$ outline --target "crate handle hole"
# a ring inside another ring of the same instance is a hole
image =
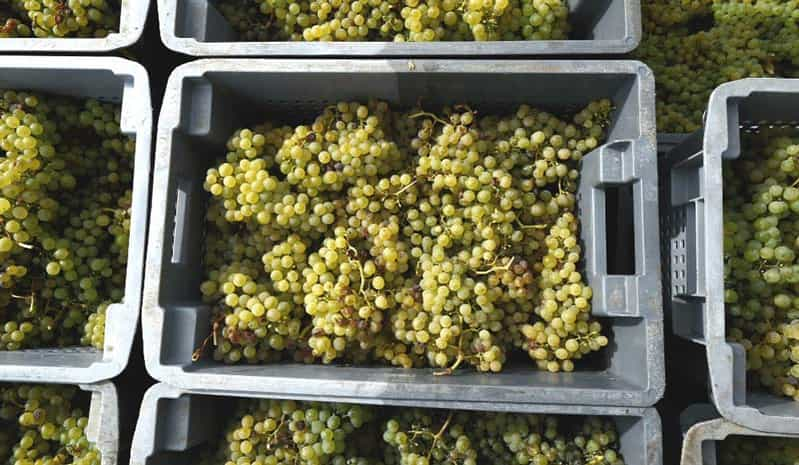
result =
[[[185,180],[179,182],[177,188],[177,194],[175,208],[174,231],[172,247],[172,255],[171,260],[172,264],[185,264],[188,253],[187,249],[188,243],[186,237],[191,210],[191,183]]]
[[[633,183],[613,184],[605,186],[605,218],[607,247],[606,252],[607,274],[612,275],[636,275],[635,233]]]

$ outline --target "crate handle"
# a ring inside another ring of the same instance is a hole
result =
[[[644,309],[657,309],[661,305],[658,278],[659,245],[658,240],[658,198],[657,177],[654,146],[641,139],[611,142],[589,153],[583,160],[578,198],[581,223],[581,236],[585,249],[587,282],[593,288],[592,311],[595,316],[620,317],[639,317]]]

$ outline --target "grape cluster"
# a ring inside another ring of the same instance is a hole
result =
[[[102,38],[119,28],[120,16],[120,6],[117,0],[3,0],[0,4],[0,38],[30,37],[43,38]]]
[[[596,417],[578,418],[522,414],[432,410],[413,408],[380,408],[352,405],[269,400],[246,400],[239,403],[236,415],[217,453],[204,464],[209,465],[271,465],[285,463],[308,465],[474,465],[480,463],[503,465],[623,465],[624,461],[619,451],[619,437],[613,422]]]
[[[653,69],[657,85],[657,119],[659,132],[692,133],[701,126],[703,113],[711,92],[722,83],[747,77],[799,77],[799,0],[755,0],[751,1],[731,0],[649,0],[642,3],[644,36],[641,44],[633,56],[645,62]]]
[[[239,403],[236,420],[227,430],[224,442],[216,457],[208,462],[241,465],[274,465],[284,463],[303,465],[333,464],[350,465],[368,465],[356,456],[368,450],[372,445],[363,441],[362,431],[367,423],[374,421],[372,409],[351,405],[295,402],[291,400],[253,400]]]
[[[25,92],[0,91],[0,350],[74,345],[80,343],[102,349],[106,307],[123,298],[130,224],[134,141],[120,132],[118,106],[90,100],[80,101]]]
[[[740,159],[727,163],[724,168],[725,297],[728,340],[742,344],[747,353],[747,368],[750,372],[752,385],[765,387],[778,395],[785,395],[799,400],[799,269],[796,255],[799,245],[799,188],[795,187],[799,178],[799,138],[767,132],[743,138],[745,146]]]
[[[719,463],[727,465],[792,465],[799,461],[799,442],[792,438],[766,437],[742,436],[731,436],[720,442],[718,449]]]
[[[213,307],[212,333],[194,357],[213,340],[213,358],[227,362],[263,363],[289,358],[302,362],[380,362],[408,368],[429,366],[448,374],[465,363],[483,372],[499,372],[513,349],[528,353],[541,370],[573,371],[575,361],[609,344],[600,323],[590,315],[591,291],[579,269],[582,256],[575,199],[581,158],[602,143],[612,110],[609,100],[594,101],[567,120],[523,104],[512,114],[483,116],[466,106],[445,107],[438,115],[424,111],[392,112],[385,102],[342,102],[324,109],[311,124],[292,127],[267,124],[233,133],[223,161],[207,171],[204,187],[211,195],[207,216],[206,280],[200,287],[204,301]]]
[[[217,6],[244,41],[395,41],[399,42],[487,40],[567,40],[570,28],[568,23],[569,9],[566,0],[301,0],[297,1],[277,0],[221,0]]]
[[[81,399],[76,388],[69,386],[47,385],[0,385],[0,463],[42,465],[99,465],[101,461],[100,451],[86,437],[85,430],[89,420],[78,406]]]

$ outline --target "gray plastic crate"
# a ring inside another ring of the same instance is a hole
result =
[[[181,66],[170,77],[159,121],[153,188],[153,198],[142,318],[146,366],[153,377],[179,387],[225,393],[392,399],[486,401],[494,402],[650,406],[661,397],[664,387],[662,303],[660,278],[654,114],[653,74],[643,63],[628,61],[516,61],[253,60],[201,60]],[[225,141],[237,126],[289,114],[307,116],[338,99],[366,99],[370,97],[412,107],[420,96],[430,106],[460,102],[506,109],[524,102],[553,109],[573,109],[595,98],[610,97],[616,105],[607,143],[584,158],[579,199],[588,283],[594,288],[593,315],[604,317],[613,337],[600,370],[553,374],[535,370],[530,363],[511,365],[500,374],[481,374],[465,368],[452,376],[434,376],[432,369],[328,366],[285,363],[265,365],[227,365],[207,359],[192,364],[192,353],[210,332],[210,308],[201,301],[199,286],[204,277],[202,262],[207,195],[202,186],[206,171],[224,151]],[[627,275],[608,274],[608,240],[605,222],[605,187],[630,186],[632,211],[617,216],[634,224],[634,237],[617,237],[622,256],[629,258],[636,270]]]
[[[123,302],[113,304],[107,309],[104,351],[83,347],[35,349],[16,351],[0,351],[0,381],[41,382],[74,384],[99,382],[110,379],[121,373],[127,364],[138,322],[141,300],[149,195],[150,160],[152,131],[152,112],[148,77],[142,65],[126,60],[110,57],[75,57],[7,56],[0,60],[0,89],[33,90],[53,94],[121,103],[121,128],[123,133],[136,137],[134,168],[132,213],[124,296]]]
[[[150,4],[150,0],[121,0],[119,31],[110,34],[104,38],[0,38],[0,53],[98,53],[112,51],[131,46],[139,40],[144,30]]]
[[[186,391],[161,383],[151,387],[144,396],[132,444],[130,465],[194,465],[199,458],[195,448],[205,446],[216,447],[229,418],[235,398],[217,396]],[[463,402],[449,403],[411,401],[402,403],[378,401],[374,404],[427,408],[562,415],[601,416],[612,417],[620,434],[621,452],[627,465],[662,465],[662,444],[660,419],[655,408],[596,407],[561,405],[522,405],[504,406],[500,404]],[[359,400],[335,398],[330,400],[337,402],[355,402]],[[303,400],[290,395],[290,399]]]
[[[236,42],[236,33],[217,9],[212,0],[158,0],[159,21],[162,40],[167,47],[177,52],[197,56],[387,56],[401,57],[422,56],[462,56],[559,55],[622,54],[635,50],[641,39],[641,11],[640,0],[568,0],[574,31],[572,40],[483,42],[370,42]]]
[[[741,436],[772,437],[791,437],[799,441],[799,436],[783,434],[771,434],[750,429],[733,423],[720,417],[714,408],[707,404],[697,404],[688,407],[680,416],[680,421],[683,431],[683,441],[680,465],[724,465],[717,462],[717,454],[716,443],[734,435]]]
[[[712,400],[723,417],[742,426],[761,431],[779,433],[799,433],[799,403],[788,398],[775,396],[764,392],[747,390],[745,350],[741,345],[726,342],[724,295],[723,234],[722,201],[723,197],[722,160],[735,159],[740,155],[740,129],[755,125],[782,124],[799,121],[799,80],[779,79],[745,79],[721,85],[711,95],[704,128],[673,149],[661,162],[664,167],[661,200],[665,288],[670,306],[673,330],[678,335],[706,346]]]
[[[658,133],[657,135],[658,153],[665,153],[669,151],[684,141],[691,134],[673,133]]]
[[[119,407],[116,387],[113,382],[107,381],[98,384],[80,385],[80,389],[91,393],[91,398],[88,415],[89,420],[86,431],[86,438],[96,445],[101,454],[101,465],[118,465],[119,443]]]

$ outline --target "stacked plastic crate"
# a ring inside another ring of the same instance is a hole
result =
[[[237,398],[268,398],[436,409],[602,416],[613,419],[620,434],[620,450],[627,465],[661,465],[661,422],[653,407],[665,389],[653,75],[643,63],[603,59],[602,55],[622,54],[635,48],[641,36],[640,6],[637,1],[570,2],[574,28],[571,40],[541,41],[406,43],[380,42],[236,42],[236,33],[211,0],[162,0],[158,3],[162,41],[173,51],[206,58],[180,66],[171,74],[159,117],[142,315],[145,359],[149,373],[162,383],[151,388],[141,405],[130,465],[196,464],[204,445],[216,447]],[[601,97],[610,99],[615,109],[609,122],[607,142],[583,157],[578,198],[587,285],[593,287],[592,313],[607,323],[612,342],[595,369],[565,373],[542,373],[527,363],[512,363],[501,373],[477,373],[466,367],[449,376],[435,376],[435,370],[289,363],[227,365],[195,354],[212,331],[211,310],[201,296],[208,194],[203,188],[206,172],[225,151],[226,138],[235,130],[260,118],[310,114],[338,101],[375,99],[410,108],[420,100],[435,105],[484,104],[509,111],[524,103],[567,112]],[[629,192],[627,208],[613,202],[606,192],[620,187]],[[623,245],[611,230],[617,218],[633,233]],[[632,265],[621,271],[608,263],[616,259]],[[593,55],[592,60],[574,60],[576,55]],[[510,56],[526,58],[514,61],[500,59]]]
[[[682,420],[686,434],[683,447],[682,464],[717,464],[716,443],[730,436],[778,437],[799,438],[799,411],[794,400],[770,393],[763,387],[753,387],[748,376],[747,354],[743,345],[727,341],[728,323],[725,308],[725,273],[723,200],[724,184],[722,174],[723,162],[735,160],[743,155],[742,134],[756,133],[768,128],[792,128],[799,119],[799,80],[783,79],[745,79],[720,86],[712,94],[708,105],[703,129],[668,151],[661,160],[661,200],[665,290],[674,334],[705,346],[709,373],[709,390],[713,405],[695,406],[686,411]]]
[[[28,385],[57,384],[76,385],[89,395],[88,423],[86,427],[86,438],[97,446],[103,465],[116,465],[119,445],[119,410],[116,387],[111,380],[123,372],[128,363],[138,323],[141,304],[142,278],[148,217],[152,116],[148,76],[143,67],[131,61],[100,54],[119,50],[135,43],[142,35],[149,6],[149,1],[140,0],[121,3],[119,30],[103,38],[0,38],[0,89],[40,92],[46,94],[90,99],[121,104],[121,133],[136,139],[129,249],[123,300],[110,305],[107,311],[104,347],[100,350],[85,347],[45,348],[14,351],[0,351],[0,384],[19,383]]]

